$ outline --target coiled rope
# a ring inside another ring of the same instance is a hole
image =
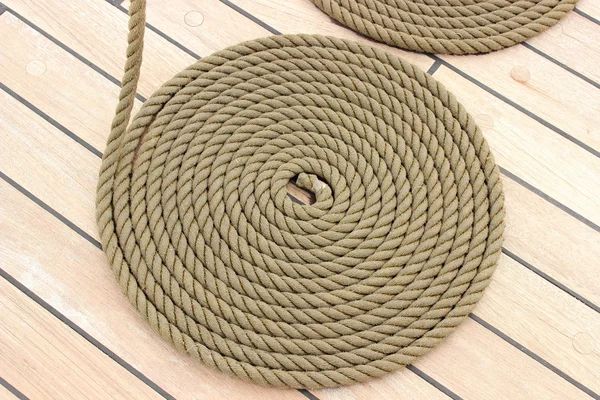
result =
[[[577,0],[386,0],[311,0],[321,9],[330,16],[344,25],[362,34],[390,45],[419,52],[449,54],[470,54],[491,52],[515,45],[537,35],[556,24],[567,13],[574,8]]]
[[[331,387],[366,380],[405,366],[437,344],[468,315],[486,287],[500,254],[503,225],[503,198],[498,170],[480,130],[464,109],[444,87],[417,68],[381,50],[349,41],[313,35],[283,35],[254,40],[217,52],[182,71],[153,94],[128,126],[141,66],[146,2],[135,0],[131,2],[129,44],[121,94],[101,168],[97,199],[97,217],[102,244],[121,286],[141,315],[164,337],[205,364],[228,373],[263,384],[301,388]],[[315,191],[316,203],[300,206],[287,197],[286,184],[296,179],[299,185]]]

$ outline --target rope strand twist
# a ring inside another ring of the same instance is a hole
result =
[[[129,44],[121,94],[101,168],[97,196],[97,218],[102,245],[121,287],[141,315],[166,339],[212,368],[262,384],[299,388],[333,387],[367,380],[401,368],[434,347],[469,314],[487,286],[500,253],[504,210],[500,175],[487,144],[473,119],[444,87],[422,71],[389,54],[366,45],[323,36],[285,35],[258,39],[222,50],[193,64],[175,76],[151,96],[129,124],[142,60],[146,1],[133,0],[130,7]],[[296,180],[300,186],[315,192],[316,202],[311,205],[296,204],[287,197],[287,183]]]

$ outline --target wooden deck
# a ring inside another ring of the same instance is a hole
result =
[[[600,399],[600,1],[580,0],[576,10],[551,30],[524,44],[485,56],[441,57],[410,53],[377,44],[427,70],[451,89],[480,123],[501,167],[506,196],[507,222],[504,251],[490,287],[471,317],[439,347],[407,369],[362,385],[311,392],[265,388],[227,377],[172,349],[142,320],[121,293],[100,248],[95,227],[94,204],[97,175],[118,93],[126,46],[127,2],[98,0],[1,0],[0,7],[0,390],[0,398],[63,398],[296,399],[344,400],[349,399]],[[278,33],[317,33],[368,41],[335,23],[307,0],[150,0],[146,51],[138,97],[141,103],[159,85],[199,57],[245,40]]]

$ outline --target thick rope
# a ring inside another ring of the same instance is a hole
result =
[[[317,6],[334,19],[357,32],[393,46],[421,52],[445,54],[468,54],[485,53],[513,46],[539,34],[554,25],[567,13],[574,8],[577,0],[386,0],[312,0]]]
[[[350,41],[311,35],[285,35],[254,40],[217,52],[182,71],[149,98],[128,127],[142,60],[145,1],[132,0],[130,30],[123,87],[101,169],[97,202],[97,216],[102,245],[121,286],[138,311],[165,338],[211,367],[258,383],[299,388],[332,387],[366,380],[403,367],[436,345],[469,314],[487,286],[500,253],[503,228],[503,197],[498,171],[487,144],[472,118],[444,87],[417,68],[385,52]],[[290,180],[317,195],[314,205],[299,205],[288,199],[286,186]]]

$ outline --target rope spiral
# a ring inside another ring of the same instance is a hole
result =
[[[334,19],[353,30],[384,43],[406,49],[420,52],[459,55],[491,52],[515,45],[537,35],[556,24],[565,14],[574,9],[577,0],[386,0],[312,0],[317,6]]]
[[[299,388],[333,387],[366,380],[403,367],[440,342],[469,314],[487,286],[500,253],[504,211],[499,172],[482,133],[454,96],[427,74],[396,57],[366,45],[328,37],[308,35],[283,35],[254,40],[217,52],[182,71],[154,93],[129,124],[141,64],[146,2],[133,0],[130,9],[130,35],[122,91],[101,167],[97,198],[97,218],[103,248],[121,286],[140,314],[166,339],[212,368],[262,384]],[[287,197],[286,185],[291,181],[314,192],[317,201],[311,205],[296,204]]]

